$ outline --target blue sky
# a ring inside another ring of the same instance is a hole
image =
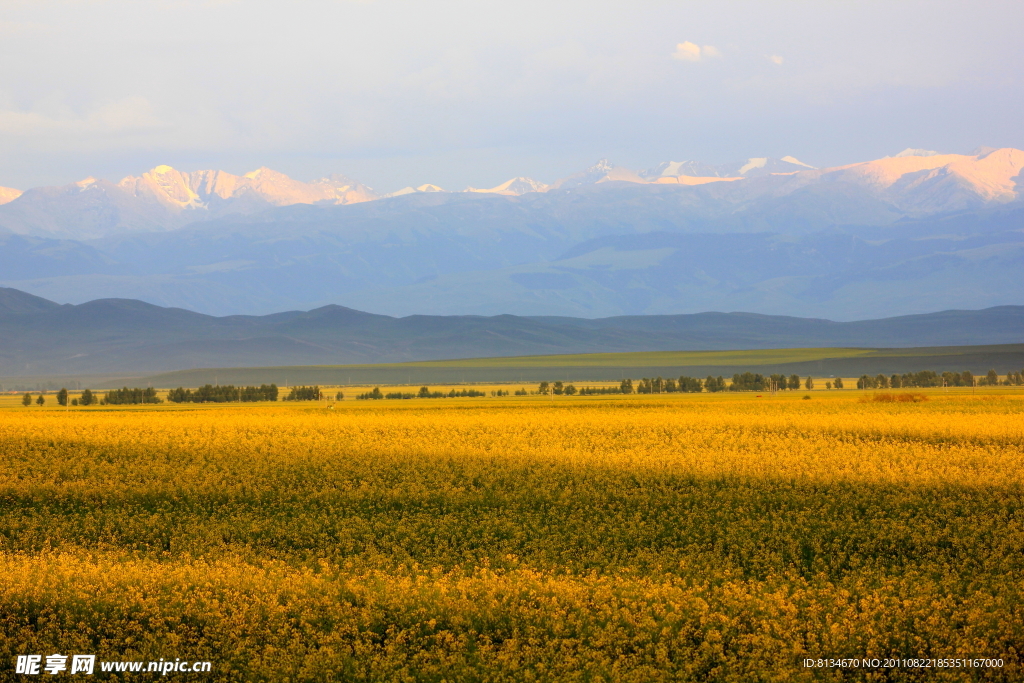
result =
[[[2,0],[0,18],[0,184],[17,188],[66,183],[91,175],[115,179],[164,163],[186,170],[216,168],[238,173],[266,165],[305,181],[332,172],[346,173],[382,191],[429,182],[451,189],[491,186],[518,174],[550,182],[604,157],[636,169],[683,158],[722,162],[754,156],[792,155],[817,166],[836,165],[889,155],[909,146],[963,153],[979,145],[1024,147],[1024,42],[1024,2],[677,2],[646,0],[630,2],[497,2],[162,0]]]

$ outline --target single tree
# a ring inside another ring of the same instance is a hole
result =
[[[804,385],[807,390],[811,390],[814,388],[814,384],[813,380],[811,376],[807,376],[806,380]]]
[[[22,402],[23,406],[30,406],[32,402],[32,398],[30,394],[31,393],[25,393],[22,399]]]
[[[836,377],[834,383],[835,388],[840,390],[844,388],[842,378],[840,377]]]
[[[833,386],[831,381],[826,381],[825,385],[827,390],[831,390]]]
[[[538,393],[546,396],[549,392],[549,383],[546,381],[541,381],[538,386]]]
[[[998,386],[999,382],[998,375],[994,369],[990,369],[987,374],[987,384],[990,386]]]
[[[631,379],[623,379],[620,385],[620,392],[623,394],[633,394],[633,384]]]
[[[88,388],[83,391],[79,400],[81,406],[87,406],[91,405],[96,402],[93,393]]]
[[[61,406],[68,406],[68,392],[66,388],[61,388],[58,392],[56,396],[58,404]]]
[[[563,387],[563,383],[560,381],[555,381],[552,386],[552,390],[555,395],[562,395],[564,390]]]
[[[789,377],[788,389],[793,390],[800,390],[801,382],[799,376],[794,374]]]
[[[44,394],[40,393],[36,400],[36,404],[42,407],[45,403],[45,399]]]

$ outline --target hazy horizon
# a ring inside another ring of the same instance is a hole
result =
[[[794,156],[813,166],[832,166],[891,155],[909,146],[961,154],[980,146],[1023,148],[1020,33],[1024,7],[1010,2],[825,5],[798,3],[541,3],[432,3],[327,1],[285,6],[267,2],[174,0],[155,3],[46,1],[5,3],[0,49],[10,67],[0,74],[0,185],[18,188],[69,183],[90,175],[116,180],[164,163],[186,171],[209,167],[240,174],[263,165],[303,180],[341,172],[383,192],[430,182],[451,190],[494,186],[516,175],[549,182],[607,158],[628,168],[645,168],[667,160],[696,159],[719,164],[753,156]]]

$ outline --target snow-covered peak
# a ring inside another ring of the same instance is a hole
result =
[[[124,178],[117,184],[122,188],[128,191],[137,197],[144,195],[153,196],[159,201],[177,210],[184,209],[201,209],[206,207],[205,203],[192,187],[188,173],[181,172],[168,165],[159,165],[146,172],[140,177],[130,176]]]
[[[310,185],[321,189],[325,194],[328,201],[335,204],[347,204],[358,203],[378,199],[379,195],[370,188],[342,174],[332,174],[314,181]]]
[[[10,202],[19,197],[23,192],[14,188],[0,187],[0,205]]]
[[[913,157],[923,157],[936,156],[940,155],[940,152],[922,149],[907,148],[892,157],[894,158]]]
[[[489,193],[516,196],[532,192],[545,192],[550,186],[527,177],[515,177],[495,187],[487,189],[467,188],[466,192]]]
[[[425,184],[417,187],[407,187],[383,196],[388,197],[393,197],[417,193],[447,192],[438,186],[431,184]]]
[[[273,170],[267,167],[263,166],[252,171],[245,173],[243,177],[255,180],[260,179],[266,179],[270,178],[275,179],[288,178],[286,179],[291,180],[289,177],[282,173]]]
[[[658,178],[676,178],[681,176],[694,177],[720,177],[722,174],[716,166],[703,162],[691,160],[684,161],[672,161],[664,162],[652,168],[639,172],[640,176],[656,183]]]
[[[745,175],[750,171],[757,169],[764,168],[768,161],[768,158],[750,158],[738,171],[738,175]]]
[[[801,161],[792,156],[783,156],[780,160],[788,163],[796,165],[805,167],[809,169],[816,170],[816,167],[812,166]]]
[[[608,159],[601,159],[594,165],[583,171],[559,180],[551,185],[551,189],[566,189],[607,182],[618,181],[641,183],[647,182],[633,170],[611,164]]]

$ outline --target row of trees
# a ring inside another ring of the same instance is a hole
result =
[[[882,374],[874,376],[863,375],[858,379],[857,389],[883,389],[945,387],[1001,386],[1024,386],[1024,369],[1020,372],[1009,372],[1002,381],[995,369],[990,369],[986,375],[976,377],[968,370],[959,373],[947,371],[940,374],[933,371],[922,371],[914,373],[894,374],[888,377]]]
[[[765,390],[767,379],[759,374],[745,373],[735,375],[731,386],[727,387],[726,380],[721,376],[709,376],[704,380],[683,375],[677,379],[657,377],[640,379],[634,387],[633,379],[624,379],[618,387],[585,387],[578,389],[571,384],[541,382],[538,386],[538,394],[571,395],[578,393],[582,395],[629,394],[691,393],[699,393],[703,391],[714,393],[729,389],[734,391],[749,390]],[[772,375],[771,379],[782,383],[784,389],[786,377]],[[799,387],[799,377],[797,377],[797,387]]]
[[[804,381],[797,375],[746,373],[734,374],[728,386],[722,376],[709,376],[703,380],[683,375],[677,379],[641,378],[635,387],[632,379],[625,379],[616,387],[578,387],[560,381],[539,383],[537,393],[543,395],[577,395],[687,393],[734,391],[771,391],[813,389],[815,385],[810,375]],[[1007,373],[1003,380],[993,368],[985,376],[975,377],[970,371],[937,373],[933,371],[876,376],[862,375],[857,381],[857,389],[882,389],[983,386],[1024,386],[1024,371]],[[194,390],[179,387],[168,392],[167,400],[176,403],[204,403],[278,401],[278,385],[271,383],[258,386],[206,385]],[[55,397],[60,406],[151,404],[162,403],[154,388],[125,388],[108,391],[101,399],[89,389],[84,389],[78,398],[71,398],[66,388],[59,389]],[[393,392],[384,394],[379,387],[355,397],[360,400],[430,398],[483,397],[486,393],[473,389],[434,391],[425,386],[417,392]],[[283,401],[316,401],[325,398],[321,388],[315,385],[292,387]],[[46,399],[42,392],[34,399],[27,391],[22,398],[22,405],[45,405]],[[844,383],[840,377],[824,382],[827,389],[844,389]],[[506,390],[491,390],[491,396],[506,396],[511,394]],[[524,387],[514,392],[517,397],[530,394]],[[335,400],[343,400],[344,394],[338,391]]]
[[[134,388],[122,387],[124,388],[108,391],[100,402],[101,405],[155,404],[164,402],[157,395],[156,389],[151,387],[147,388]]]
[[[560,381],[556,381],[550,384],[546,381],[538,383],[538,393],[542,395],[576,395],[577,389],[572,383],[564,384]]]
[[[472,389],[457,390],[453,389],[447,392],[441,391],[431,391],[429,387],[423,386],[416,392],[394,392],[385,394],[376,386],[372,391],[357,395],[356,400],[402,399],[425,398],[448,398],[471,397],[483,397],[487,395],[485,392]],[[508,391],[500,392],[491,391],[491,394],[496,396],[509,395]]]
[[[679,379],[642,378],[634,389],[637,394],[648,394],[687,392],[752,391],[812,390],[815,386],[814,379],[809,376],[802,380],[796,373],[788,376],[781,374],[763,375],[759,373],[744,372],[733,375],[731,383],[727,386],[723,377],[708,377],[704,380],[681,375]],[[1002,382],[995,370],[990,370],[985,377],[975,378],[968,370],[961,373],[944,372],[940,375],[932,371],[924,371],[888,377],[882,374],[873,377],[865,375],[857,380],[857,389],[871,389],[982,386],[995,386],[1002,385],[1017,386],[1024,385],[1024,370],[1018,373],[1010,371]],[[580,395],[621,394],[634,394],[633,380],[627,378],[617,387],[584,387],[578,390]],[[539,394],[572,395],[578,391],[572,384],[541,382],[538,387]],[[827,389],[845,389],[842,377],[824,382]]]
[[[59,406],[68,406],[70,401],[70,406],[87,406],[102,401],[99,401],[90,389],[85,389],[79,397],[70,399],[67,388],[62,388],[56,394],[56,399]],[[27,392],[22,396],[22,404],[29,407],[33,402],[31,394]],[[41,406],[45,405],[46,399],[42,391],[34,401],[37,405]]]
[[[670,393],[680,392],[685,393],[700,393],[704,387],[704,381],[699,379],[681,375],[678,380],[670,378],[665,380],[660,377],[652,378],[642,378],[636,388],[636,393],[641,394]],[[620,386],[621,393],[630,393],[628,385],[624,387]],[[710,376],[709,378],[714,386],[716,380]]]
[[[84,389],[78,398],[71,398],[67,389],[62,387],[55,395],[59,406],[87,406],[95,404],[106,405],[155,404],[162,403],[154,388],[130,388],[126,386],[121,389],[117,389],[106,392],[102,398],[98,399],[90,389]],[[32,404],[33,400],[30,393],[24,393],[21,404],[28,406]],[[46,398],[41,392],[34,402],[40,406],[45,405]]]
[[[302,386],[292,387],[288,395],[283,398],[284,401],[320,401],[323,397],[323,393],[318,385],[312,386]]]
[[[194,390],[186,389],[182,387],[169,391],[167,400],[176,403],[211,403],[244,402],[277,401],[279,391],[276,384],[253,386],[237,387],[233,385],[212,385],[208,384]]]
[[[649,394],[683,392],[757,391],[812,390],[815,386],[814,379],[809,376],[802,380],[800,376],[779,374],[763,375],[759,373],[744,372],[733,375],[731,383],[727,384],[723,377],[708,377],[704,380],[681,375],[678,379],[641,378],[635,388],[632,379],[624,379],[618,387],[583,387],[578,390],[571,384],[541,382],[538,387],[538,394],[570,395],[631,394]],[[937,373],[933,371],[924,371],[887,376],[880,374],[874,377],[863,375],[857,382],[857,389],[874,389],[983,386],[1024,386],[1024,369],[1020,372],[1009,372],[1002,381],[994,368],[983,377],[975,377],[970,371]],[[827,389],[845,389],[843,379],[838,377],[824,382]]]
[[[783,374],[774,374],[765,376],[755,373],[746,372],[741,374],[735,374],[729,387],[729,391],[766,391],[773,392],[787,390],[800,390],[802,386],[806,391],[814,388],[814,379],[809,376],[802,382],[799,375],[793,374],[787,377]],[[835,387],[839,389],[843,388],[842,378],[836,378]],[[833,388],[833,382],[825,382],[828,389]]]

